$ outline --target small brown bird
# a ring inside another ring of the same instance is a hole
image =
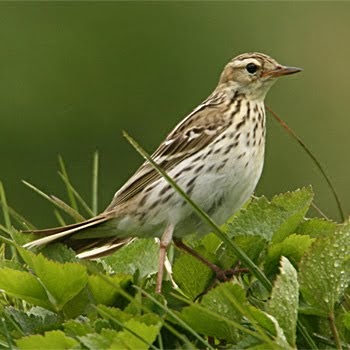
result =
[[[269,56],[259,53],[246,53],[233,58],[224,69],[217,86],[211,95],[178,124],[154,153],[152,157],[185,192],[219,225],[223,223],[238,210],[249,198],[255,189],[263,168],[265,143],[265,115],[264,100],[268,91],[278,77],[299,72],[299,68],[282,66]],[[60,241],[73,248],[79,258],[93,258],[109,254],[128,243],[135,237],[160,237],[159,267],[156,291],[160,292],[161,288],[166,251],[173,238],[180,241],[185,235],[195,232],[202,234],[208,233],[208,229],[186,203],[158,173],[149,163],[145,162],[115,195],[110,205],[99,215],[83,222],[58,228],[36,231],[44,237],[29,243],[24,247],[33,248]]]

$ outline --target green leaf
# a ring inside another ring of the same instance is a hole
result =
[[[48,296],[42,284],[38,281],[36,277],[31,274],[27,272],[10,269],[6,268],[2,268],[0,271],[0,289],[4,290],[8,294],[17,298],[22,299],[32,304],[40,306],[52,310],[52,306],[48,298]]]
[[[92,303],[91,300],[91,296],[87,288],[83,288],[79,293],[65,303],[62,309],[62,311],[66,319],[73,318],[75,318],[82,314],[86,314],[88,309],[90,308]]]
[[[37,307],[33,307],[27,312],[15,309],[14,307],[7,307],[6,310],[6,314],[13,318],[14,321],[19,325],[24,334],[40,333],[51,330],[55,328],[59,327],[61,321],[57,314],[51,312],[43,308]]]
[[[18,345],[19,349],[34,349],[38,350],[57,349],[63,350],[64,349],[70,349],[78,345],[78,342],[72,338],[67,337],[62,331],[52,331],[44,333],[44,336],[40,335],[34,335],[22,338],[16,341],[17,345]]]
[[[238,338],[238,332],[235,328],[235,324],[229,320],[225,318],[214,312],[210,312],[206,309],[202,307],[198,304],[194,304],[184,308],[181,313],[181,318],[191,327],[198,333],[203,335],[215,337],[219,339],[224,339],[230,342],[235,342]],[[236,322],[238,323],[238,319]]]
[[[348,331],[350,331],[350,312],[347,312],[343,315],[342,320],[343,324]]]
[[[133,320],[125,322],[125,326],[129,330],[125,330],[118,332],[111,329],[103,329],[100,334],[96,333],[92,333],[85,336],[78,337],[81,342],[89,349],[93,350],[100,349],[98,350],[111,349],[127,349],[131,350],[135,349],[140,350],[148,350],[151,344],[155,341],[160,329],[160,323],[157,325],[149,325]]]
[[[252,261],[257,262],[262,253],[264,253],[267,242],[266,240],[260,237],[256,236],[250,236],[240,235],[235,237],[235,242],[246,254]],[[221,245],[217,251],[217,255],[220,262],[221,267],[229,269],[236,265],[240,260],[233,254],[231,250],[227,249],[227,246]]]
[[[277,270],[279,261],[281,256],[284,256],[288,258],[294,266],[297,266],[302,257],[305,252],[311,245],[315,240],[315,239],[305,235],[300,235],[292,234],[283,241],[272,245],[268,248],[268,252],[265,261],[265,270],[268,275],[276,272]]]
[[[158,257],[159,247],[154,239],[139,239],[126,246],[119,250],[117,255],[116,253],[105,258],[105,261],[111,266],[115,273],[118,273],[134,275],[137,270],[140,278],[141,278],[157,273],[158,269]]]
[[[193,300],[200,294],[208,287],[208,282],[212,279],[213,275],[213,271],[197,259],[190,255],[186,253],[182,253],[179,258],[176,259],[173,265],[173,277],[176,283],[187,296],[192,300]],[[204,247],[199,247],[195,249],[199,254],[205,258],[209,259],[211,261],[215,261],[215,256],[207,253]]]
[[[46,246],[42,249],[40,251],[45,257],[51,260],[62,263],[71,262],[76,262],[79,260],[76,258],[76,254],[72,249],[61,243],[56,243],[54,244],[50,244]]]
[[[317,237],[330,235],[334,233],[337,227],[337,223],[321,218],[313,218],[311,219],[305,219],[298,227],[296,231],[296,233],[306,235],[317,238]]]
[[[261,310],[255,308],[249,304],[245,296],[245,291],[239,285],[228,282],[221,284],[216,288],[210,291],[204,296],[200,305],[196,303],[184,308],[180,315],[182,319],[198,333],[215,337],[219,339],[224,339],[230,342],[236,342],[239,336],[239,330],[254,335],[258,339],[263,340],[263,336],[246,328],[241,325],[242,318],[246,317],[275,335],[275,326],[268,316],[264,314]],[[269,341],[270,339],[267,335],[265,340]]]
[[[83,336],[78,336],[78,338],[83,345],[87,348],[93,350],[97,350],[95,349],[102,350],[112,349],[111,345],[115,337],[117,337],[118,333],[117,331],[110,329],[102,329],[101,334],[95,333],[93,333],[87,334]],[[119,348],[115,348],[113,349],[118,349]]]
[[[154,342],[162,326],[162,323],[160,318],[154,314],[147,314],[140,316],[134,316],[118,309],[101,305],[97,309],[97,310],[101,316],[110,321],[110,325],[114,329],[102,329],[100,334],[88,334],[79,338],[82,343],[90,349],[149,349],[150,345]]]
[[[274,197],[270,203],[264,196],[251,201],[247,208],[242,210],[234,217],[232,222],[228,226],[228,234],[232,236],[239,236],[241,235],[261,237],[268,241],[278,242],[283,240],[288,234],[293,233],[308,210],[313,198],[313,193],[310,187],[300,189],[293,192],[289,192]]]
[[[64,330],[66,334],[67,335],[72,337],[83,336],[94,332],[94,329],[89,319],[81,319],[83,318],[76,320],[70,320],[64,323]]]
[[[338,228],[334,234],[326,237],[319,238],[305,254],[301,261],[299,269],[299,280],[301,293],[310,306],[317,310],[316,314],[327,317],[329,314],[334,312],[334,308],[339,299],[344,293],[350,282],[350,266],[349,262],[350,254],[348,247],[350,246],[350,223],[348,222]]]
[[[119,292],[118,288],[125,289],[131,282],[131,276],[119,274],[111,276],[105,275],[104,277],[112,283],[109,283],[104,279],[97,275],[92,275],[88,276],[88,285],[93,297],[96,304],[110,305],[114,304],[118,296]]]
[[[272,293],[267,308],[267,312],[277,320],[280,327],[282,328],[288,342],[293,347],[295,347],[296,335],[297,314],[299,298],[299,288],[297,278],[297,273],[295,269],[288,259],[282,256],[281,263],[280,274],[278,275],[273,287]]]
[[[88,279],[86,268],[79,263],[66,263],[62,264],[47,259],[42,254],[36,255],[29,251],[20,248],[20,252],[23,258],[29,266],[35,273],[51,296],[50,300],[57,310],[61,310],[66,303],[80,293],[82,289],[86,286]]]
[[[147,325],[138,321],[132,319],[128,321],[123,325],[129,330],[124,330],[118,333],[116,337],[114,338],[112,343],[111,348],[120,349],[128,349],[149,350],[149,345],[147,344],[152,344],[156,339],[161,327],[161,323],[154,325]],[[129,329],[130,330],[134,333],[130,333]],[[136,333],[138,336],[137,338]]]

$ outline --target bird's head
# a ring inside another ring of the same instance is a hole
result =
[[[226,66],[221,76],[219,85],[223,84],[227,85],[235,91],[237,91],[253,99],[264,99],[269,89],[278,78],[282,76],[296,73],[302,70],[299,68],[284,66],[280,64],[275,60],[267,55],[259,53],[245,53],[233,58]]]

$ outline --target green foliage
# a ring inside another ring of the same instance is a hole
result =
[[[297,278],[297,272],[287,258],[282,257],[281,262],[280,274],[277,276],[271,295],[271,297],[267,305],[267,310],[269,314],[275,317],[283,331],[290,346],[294,347],[296,339],[296,329],[298,313],[299,289]]]
[[[30,336],[17,340],[17,344],[19,348],[24,350],[27,349],[36,349],[40,350],[53,349],[71,349],[78,345],[78,342],[72,338],[68,337],[61,331],[50,331],[52,332],[47,332],[43,335],[34,335]]]
[[[350,280],[350,253],[349,249],[350,243],[350,221],[339,227],[332,235],[321,238],[315,242],[309,253],[304,255],[300,264],[300,271],[299,275],[300,287],[302,295],[310,307],[314,309],[314,314],[326,317],[334,314],[335,308],[349,286]]]
[[[340,347],[350,345],[350,301],[349,294],[350,270],[349,266],[350,222],[339,224],[320,218],[305,218],[314,196],[310,187],[276,196],[270,201],[263,197],[255,198],[220,229],[227,238],[223,242],[215,232],[200,239],[190,238],[187,243],[203,256],[224,269],[245,269],[254,265],[260,272],[241,270],[240,274],[222,283],[215,280],[215,274],[206,266],[187,254],[175,249],[172,259],[173,279],[178,287],[174,288],[169,280],[165,282],[162,296],[154,294],[154,282],[158,259],[158,244],[153,238],[136,240],[112,255],[94,262],[79,261],[72,251],[61,244],[52,245],[35,254],[20,247],[27,238],[10,227],[10,222],[21,216],[8,207],[3,189],[0,199],[4,216],[1,239],[0,278],[1,299],[0,347],[6,349],[158,349],[175,348],[280,349]],[[80,209],[89,214],[97,210],[97,159],[95,155],[92,204],[94,208],[88,210],[86,202],[79,196],[69,180],[64,163],[60,160],[61,176],[67,188],[68,205],[50,197],[50,201],[77,220]],[[238,259],[232,247],[237,247],[242,256]],[[267,285],[261,275],[269,281]]]

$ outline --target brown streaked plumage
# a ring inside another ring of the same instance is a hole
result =
[[[300,71],[300,69],[282,66],[269,56],[258,53],[247,53],[235,57],[227,64],[213,93],[191,113],[178,124],[154,153],[152,157],[187,193],[196,202],[219,224],[223,223],[240,208],[253,192],[261,174],[264,158],[265,132],[265,118],[264,99],[269,89],[278,77]],[[182,199],[147,161],[146,161],[115,195],[110,205],[98,216],[84,222],[59,228],[50,229],[34,232],[45,236],[26,245],[27,249],[37,247],[57,241],[61,241],[75,249],[81,258],[92,258],[110,253],[129,243],[136,237],[161,237],[157,289],[160,293],[166,250],[173,237],[180,241],[184,235],[195,232],[206,233],[207,229]]]

